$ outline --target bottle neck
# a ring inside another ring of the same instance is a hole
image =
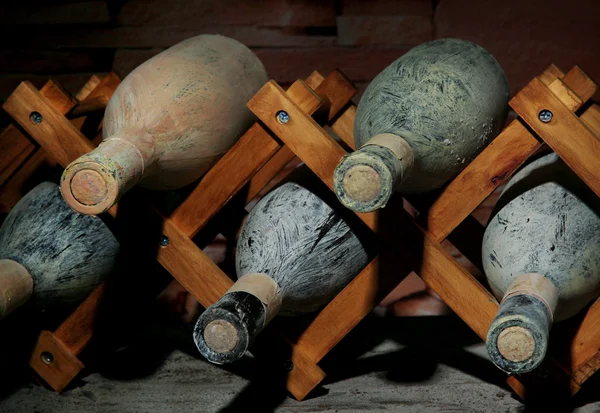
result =
[[[121,196],[133,187],[143,176],[156,159],[155,143],[151,135],[140,129],[125,129],[103,141],[96,149],[72,162],[64,171],[61,181],[61,191],[68,204],[77,212],[96,215],[104,212],[117,203]]]
[[[0,260],[0,318],[3,318],[28,301],[32,294],[33,290],[33,279],[25,267],[17,262],[9,259]]]

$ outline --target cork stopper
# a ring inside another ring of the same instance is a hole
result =
[[[381,178],[375,169],[366,165],[357,165],[352,167],[344,174],[343,181],[343,187],[346,194],[357,201],[366,203],[373,202],[381,191]]]
[[[397,135],[389,134],[381,134],[373,137],[361,148],[345,157],[336,168],[334,174],[334,190],[341,203],[348,208],[357,212],[371,212],[384,207],[402,179],[408,175],[414,162],[414,158],[412,150],[406,141]]]
[[[506,359],[513,362],[521,362],[529,359],[533,356],[535,347],[535,341],[529,330],[519,326],[511,326],[502,331],[498,336],[496,345],[501,355]]]
[[[60,189],[65,201],[76,211],[84,214],[95,215],[105,212],[113,205],[117,202],[119,195],[119,185],[114,175],[110,173],[104,166],[96,162],[82,162],[67,167],[64,172],[61,181]]]
[[[238,333],[236,328],[229,322],[224,320],[219,319],[210,322],[204,329],[203,335],[205,343],[213,352],[224,353],[232,351],[236,346],[238,342]]]

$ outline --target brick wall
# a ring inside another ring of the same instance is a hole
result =
[[[479,43],[496,56],[507,73],[513,93],[552,61],[564,69],[578,63],[593,77],[600,79],[600,38],[597,34],[597,23],[600,16],[600,0],[576,0],[568,3],[556,0],[396,0],[137,0],[79,1],[5,0],[0,8],[0,100],[4,99],[21,80],[28,79],[39,85],[49,75],[59,80],[68,90],[75,91],[92,73],[113,70],[122,76],[156,53],[186,38],[203,33],[218,33],[238,39],[255,50],[266,66],[272,78],[284,84],[306,76],[313,68],[327,72],[338,66],[362,89],[379,71],[414,45],[439,37],[461,37]]]

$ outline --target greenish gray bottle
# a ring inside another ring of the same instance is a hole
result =
[[[509,182],[501,195],[488,223],[484,236],[482,250],[483,265],[489,285],[501,304],[488,332],[486,343],[490,358],[500,369],[513,374],[529,372],[539,366],[546,354],[550,329],[553,322],[564,320],[579,312],[600,294],[600,200],[556,154],[549,154],[538,159],[520,170]]]
[[[357,150],[344,158],[336,169],[334,176],[335,193],[345,206],[357,212],[370,212],[385,206],[393,192],[414,193],[426,192],[440,187],[459,173],[499,133],[505,122],[508,111],[509,88],[503,70],[493,56],[476,44],[460,39],[442,39],[425,43],[413,48],[382,71],[369,85],[358,105],[354,128],[354,137]]]

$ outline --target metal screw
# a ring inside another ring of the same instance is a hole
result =
[[[54,360],[53,355],[49,352],[46,351],[41,353],[41,360],[46,364],[51,364],[53,361]]]
[[[545,109],[541,111],[540,111],[538,116],[541,121],[545,123],[547,123],[551,121],[553,117],[553,113],[549,110]]]
[[[292,361],[288,359],[283,362],[283,367],[285,371],[291,371],[294,369],[294,365]]]
[[[31,122],[35,124],[39,124],[43,121],[43,117],[39,112],[35,111],[30,114],[30,118]]]
[[[278,121],[282,124],[284,124],[288,122],[290,118],[288,113],[282,110],[280,111],[278,111],[276,115]]]
[[[162,235],[160,241],[160,245],[164,247],[168,245],[170,241],[168,237],[166,235]]]

